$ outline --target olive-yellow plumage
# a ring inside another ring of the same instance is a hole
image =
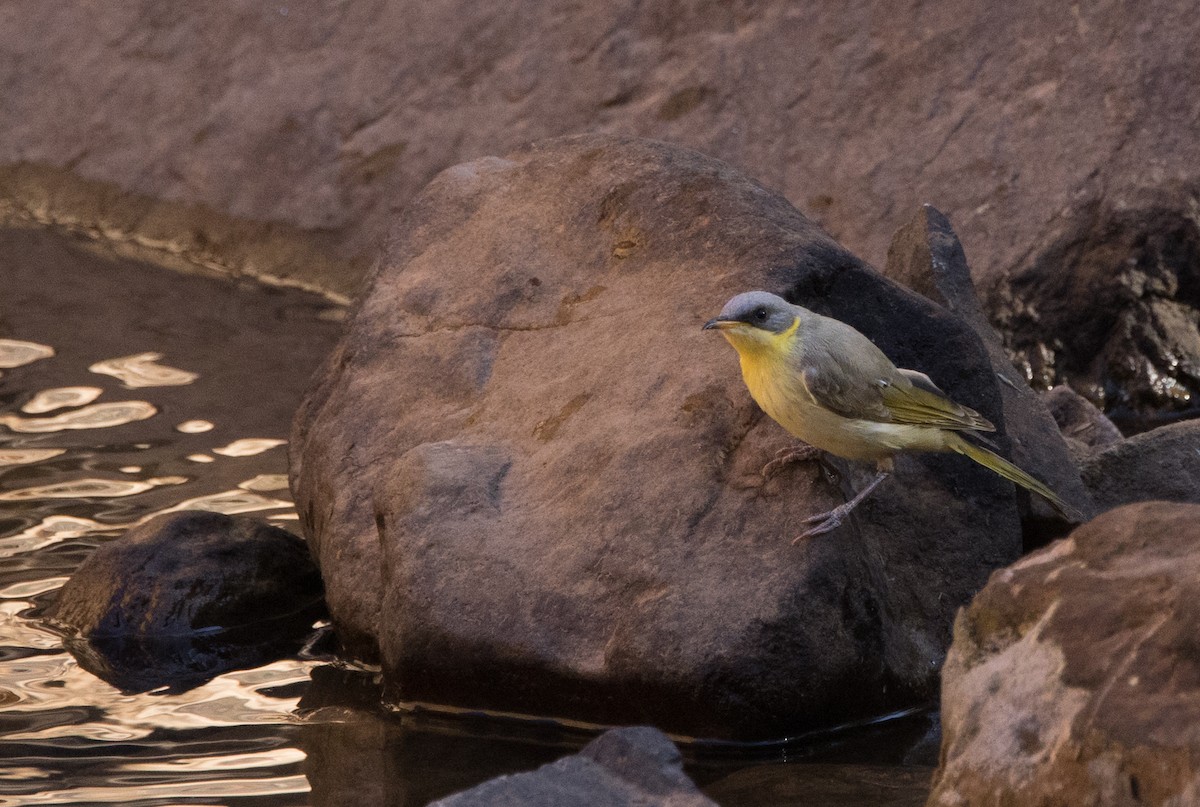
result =
[[[925,374],[896,367],[866,336],[847,324],[791,304],[776,295],[758,291],[736,295],[705,328],[718,328],[738,352],[743,378],[754,400],[772,419],[810,446],[847,459],[874,461],[880,471],[867,487],[843,506],[807,520],[814,525],[801,538],[830,531],[892,471],[892,456],[903,451],[957,452],[964,455],[1008,479],[1042,496],[1066,516],[1071,508],[1041,482],[994,453],[963,438],[960,434],[994,430],[994,426],[972,409],[951,401]]]

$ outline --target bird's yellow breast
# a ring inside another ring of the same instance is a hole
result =
[[[744,381],[753,399],[770,416],[795,434],[789,413],[795,409],[794,398],[806,396],[797,369],[793,365],[794,345],[800,322],[797,317],[788,329],[779,333],[750,328],[737,328],[725,332],[725,336],[737,351]]]
[[[921,436],[918,432],[937,431],[844,417],[815,402],[804,384],[799,352],[795,343],[799,322],[798,318],[788,330],[778,334],[755,329],[732,329],[724,334],[738,352],[744,381],[752,397],[763,411],[795,437],[832,454],[852,459],[875,460],[888,456]]]

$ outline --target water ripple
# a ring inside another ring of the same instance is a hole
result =
[[[255,493],[237,489],[194,498],[186,500],[172,507],[157,511],[150,517],[166,513],[188,510],[203,510],[232,515],[273,509],[293,507],[293,502],[265,497]]]
[[[0,415],[0,424],[17,433],[46,433],[72,430],[109,428],[147,419],[156,414],[158,410],[154,405],[144,401],[126,401],[94,404],[51,417],[39,418],[25,418],[15,414]]]
[[[289,485],[287,474],[261,474],[238,484],[238,488],[249,491],[264,492],[279,490],[287,490]]]
[[[113,376],[119,379],[127,388],[138,388],[187,385],[199,378],[199,374],[157,364],[163,357],[161,353],[147,352],[98,362],[88,367],[91,372]]]
[[[0,537],[0,559],[41,549],[59,542],[78,537],[93,532],[119,530],[120,526],[106,525],[88,518],[60,515],[51,515],[44,518],[39,523],[13,535]]]
[[[69,577],[44,577],[34,580],[16,583],[0,588],[0,599],[17,600],[28,600],[37,596],[57,589],[66,583]]]
[[[53,347],[32,342],[9,339],[0,339],[0,368],[8,369],[22,366],[55,355],[55,351]]]
[[[42,232],[0,233],[0,275],[5,276],[0,315],[12,333],[46,337],[54,346],[0,339],[0,512],[0,804],[242,805],[279,807],[309,802],[301,736],[307,728],[296,712],[316,662],[292,658],[251,670],[227,672],[186,692],[125,693],[87,672],[64,648],[64,637],[38,621],[36,615],[95,546],[163,512],[201,508],[230,514],[261,511],[273,521],[296,516],[283,484],[286,465],[279,441],[241,443],[235,438],[284,433],[309,376],[335,341],[339,328],[321,323],[306,297],[102,261]],[[191,453],[212,454],[216,462],[198,466],[183,459]],[[210,338],[213,316],[220,316],[223,338],[218,346]],[[220,444],[244,459],[227,460],[210,451]],[[122,383],[148,390],[118,395],[107,392]],[[67,309],[88,313],[85,320],[64,319]],[[86,367],[118,381],[83,372]]]
[[[250,456],[262,453],[272,448],[286,444],[287,440],[260,438],[238,439],[223,447],[214,448],[212,452],[231,457],[239,457]]]
[[[66,449],[0,449],[0,467],[40,462],[64,454]]]
[[[189,479],[180,475],[143,480],[80,479],[72,481],[18,489],[0,493],[0,501],[23,501],[45,499],[117,498],[140,494],[159,486],[184,484]]]
[[[45,390],[39,392],[20,409],[27,414],[42,414],[63,408],[82,406],[93,402],[104,392],[98,387],[75,386],[54,388]]]
[[[276,796],[288,794],[308,794],[311,789],[303,773],[284,776],[256,779],[242,778],[174,781],[155,784],[132,782],[124,787],[117,785],[69,788],[45,791],[23,797],[21,804],[37,805],[117,804],[124,805],[164,804],[164,799],[206,799],[230,797]]]

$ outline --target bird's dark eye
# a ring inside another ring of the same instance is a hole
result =
[[[768,316],[767,311],[763,308],[758,308],[753,312],[753,316],[756,321],[761,322],[765,322]]]

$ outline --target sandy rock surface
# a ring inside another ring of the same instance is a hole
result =
[[[1110,511],[1060,541],[996,573],[955,624],[955,640],[945,665],[942,700],[943,740],[941,763],[929,805],[1025,805],[1185,805],[1200,801],[1200,671],[1195,650],[1200,582],[1200,506],[1148,501]]]
[[[728,161],[778,191],[856,252],[881,265],[891,236],[920,203],[932,202],[955,222],[983,288],[1119,221],[1152,225],[1156,209],[1185,228],[1200,176],[1200,111],[1193,78],[1200,72],[1200,19],[1189,2],[1154,0],[1131,16],[1124,4],[843,2],[834,13],[821,3],[696,1],[665,6],[610,2],[558,7],[530,0],[494,6],[457,0],[409,5],[382,2],[169,4],[146,0],[116,4],[17,0],[0,8],[0,77],[8,123],[0,134],[0,198],[38,215],[99,227],[109,237],[138,239],[251,271],[292,274],[352,293],[395,216],[441,168],[548,137],[594,130],[674,141]]]

